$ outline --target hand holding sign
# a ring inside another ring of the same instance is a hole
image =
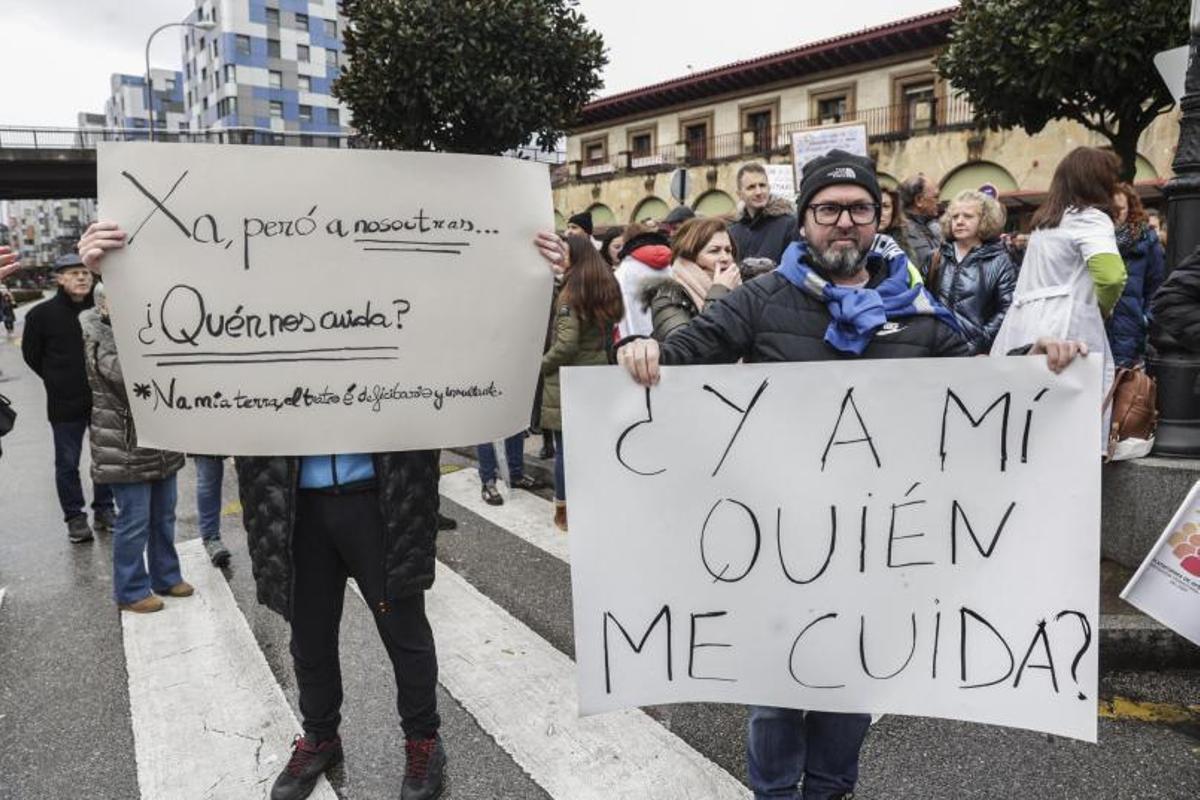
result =
[[[4,279],[15,272],[20,269],[19,256],[12,252],[11,248],[4,246],[0,246],[0,280]]]

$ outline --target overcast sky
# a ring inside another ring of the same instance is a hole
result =
[[[858,0],[823,2],[816,0],[756,0],[752,2],[708,4],[695,0],[583,0],[578,4],[592,26],[603,34],[610,56],[602,95],[627,90],[705,69],[958,4],[955,0]],[[143,74],[145,38],[159,24],[184,18],[195,5],[195,0],[0,0],[0,125],[75,126],[77,111],[102,112],[109,93],[109,76],[115,72]],[[154,67],[180,69],[180,29],[170,29],[157,35],[150,59]]]

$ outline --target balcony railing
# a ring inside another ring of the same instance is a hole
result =
[[[571,176],[578,178],[593,178],[629,171],[663,169],[723,160],[785,153],[791,148],[791,133],[832,124],[865,123],[869,142],[897,140],[912,136],[971,128],[974,124],[974,107],[963,98],[934,98],[905,104],[858,110],[827,119],[813,119],[776,125],[768,129],[748,130],[668,145],[648,152],[622,152],[611,158],[588,161],[572,162]]]
[[[355,134],[331,133],[312,131],[273,131],[268,129],[247,127],[195,131],[170,131],[155,129],[154,142],[167,142],[317,147],[366,149],[374,146],[367,140]],[[116,129],[89,128],[85,129],[31,127],[0,127],[0,148],[25,149],[94,149],[98,142],[131,141],[148,141],[150,132],[146,128]],[[523,147],[505,154],[520,159],[557,165],[565,163],[565,151],[542,151],[533,147]]]

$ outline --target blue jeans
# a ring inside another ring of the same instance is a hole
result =
[[[564,457],[562,431],[552,431],[555,450],[555,463],[554,467],[555,483],[555,499],[559,501],[566,501],[566,495]]]
[[[504,444],[510,479],[514,481],[524,476],[524,441],[525,433],[521,432],[505,439]],[[498,475],[498,462],[494,443],[488,442],[477,446],[477,453],[479,461],[479,472],[482,484],[494,483]]]
[[[118,604],[132,603],[149,595],[151,590],[163,592],[182,581],[179,561],[174,543],[177,490],[176,477],[172,476],[154,482],[120,483],[112,485],[118,511],[113,531],[113,572],[114,598]]]
[[[51,422],[55,452],[55,478],[58,497],[66,521],[84,513],[85,501],[79,470],[84,435],[88,427],[87,420],[66,422]],[[104,484],[93,484],[93,511],[113,510],[113,494],[109,486]]]
[[[748,732],[748,768],[750,781],[756,800],[783,798],[790,800],[824,800],[852,790],[857,782],[859,753],[871,721],[870,715],[823,712],[751,705]],[[803,777],[803,796],[796,788]]]
[[[196,499],[199,531],[202,539],[207,540],[220,538],[220,524],[224,457],[211,456],[194,456],[193,461],[197,472]]]

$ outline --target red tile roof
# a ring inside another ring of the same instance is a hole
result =
[[[953,7],[908,18],[786,50],[718,67],[595,100],[581,108],[581,127],[589,127],[633,115],[650,113],[665,107],[741,90],[752,91],[763,85],[783,80],[794,80],[832,69],[868,62],[895,55],[932,48],[945,43],[958,8]]]

